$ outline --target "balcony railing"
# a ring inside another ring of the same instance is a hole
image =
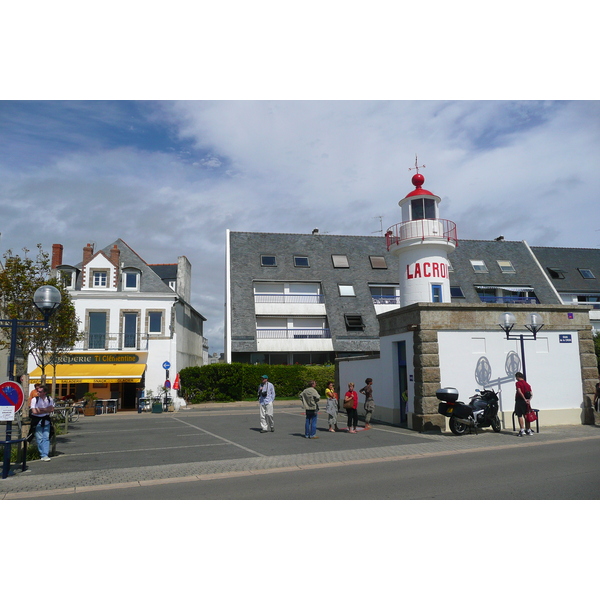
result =
[[[392,245],[397,245],[407,240],[412,239],[438,238],[458,244],[456,224],[451,221],[443,219],[420,219],[422,220],[407,221],[396,224],[390,227],[385,234],[388,252]]]
[[[73,350],[135,350],[139,351],[148,349],[148,338],[147,334],[138,333],[136,334],[116,333],[96,334],[86,333],[83,339],[79,341],[73,346]]]
[[[526,304],[539,304],[539,300],[535,297],[502,296],[498,296],[490,294],[486,295],[480,294],[479,297],[482,302],[491,303],[503,303]]]
[[[326,339],[331,338],[330,328],[320,329],[315,328],[305,329],[257,329],[257,339]]]
[[[323,295],[315,294],[276,294],[258,293],[254,295],[255,303],[297,303],[312,304],[317,303],[319,304],[323,303]]]
[[[374,304],[393,305],[400,304],[400,297],[393,295],[372,295],[373,302]]]

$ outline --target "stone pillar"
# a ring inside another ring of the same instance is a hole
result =
[[[593,408],[593,401],[595,393],[595,386],[599,379],[597,358],[595,352],[592,330],[579,330],[579,346],[581,365],[581,371],[583,391],[583,400],[582,423],[585,424],[595,425],[595,412]]]
[[[413,339],[414,351],[414,412],[412,416],[412,429],[419,431],[428,431],[432,430],[445,431],[445,417],[437,412],[439,401],[435,395],[440,386],[440,379],[439,350],[437,338],[437,331],[432,329],[420,329],[415,332]]]

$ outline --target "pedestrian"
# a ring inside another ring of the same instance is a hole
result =
[[[357,433],[358,415],[358,395],[354,388],[354,383],[350,382],[348,385],[348,390],[345,395],[344,400],[344,407],[347,413],[348,419],[348,433]]]
[[[334,388],[334,382],[330,381],[325,391],[327,401],[326,406],[326,411],[328,414],[328,418],[329,432],[334,432],[339,431],[337,424],[337,414],[339,409],[338,396]]]
[[[305,438],[310,439],[316,439],[319,437],[316,435],[317,427],[317,417],[319,409],[318,403],[320,399],[319,392],[315,389],[316,383],[314,380],[309,382],[308,387],[301,392],[300,396],[306,416],[305,425]]]
[[[262,375],[262,381],[258,389],[258,396],[260,415],[261,434],[269,431],[274,432],[274,425],[273,402],[275,398],[275,389],[273,384],[268,381],[268,375]]]
[[[29,401],[33,398],[38,396],[38,385],[40,384],[35,384],[29,395]]]
[[[596,411],[600,411],[600,383],[596,383],[595,388],[595,393],[594,397],[593,406]]]
[[[38,384],[37,389],[38,395],[31,398],[29,406],[31,420],[30,431],[35,433],[36,442],[42,461],[50,461],[49,453],[50,447],[50,439],[53,434],[53,428],[50,416],[54,410],[54,400],[50,397],[46,395],[46,387]]]
[[[359,392],[365,395],[365,402],[364,406],[365,412],[365,429],[371,429],[370,423],[375,406],[372,393],[372,379],[368,377],[365,381],[365,385]]]
[[[520,371],[515,374],[516,382],[515,407],[514,411],[519,420],[520,429],[516,436],[521,437],[525,435],[533,435],[533,433],[528,422],[527,426],[527,430],[525,430],[525,414],[531,410],[530,402],[531,396],[531,386],[525,381],[524,376]]]

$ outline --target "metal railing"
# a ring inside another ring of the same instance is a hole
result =
[[[95,334],[86,333],[81,341],[80,339],[73,347],[73,350],[91,350],[95,349],[102,350],[148,350],[148,335],[140,333],[133,334],[117,333]]]
[[[326,339],[331,338],[330,328],[319,329],[315,328],[297,329],[281,329],[257,329],[257,339]]]
[[[391,226],[386,232],[385,236],[388,252],[392,245],[397,245],[406,240],[412,239],[439,238],[448,241],[453,241],[457,246],[458,242],[456,224],[451,221],[443,219],[423,219],[419,220],[402,222]]]
[[[526,304],[539,304],[539,300],[535,297],[528,297],[506,296],[498,296],[490,294],[479,294],[479,297],[482,302],[489,303],[503,303]]]
[[[373,303],[376,304],[400,304],[400,297],[395,295],[372,295]]]
[[[317,294],[277,294],[257,293],[254,295],[255,303],[292,303],[319,304],[323,303],[323,295]]]

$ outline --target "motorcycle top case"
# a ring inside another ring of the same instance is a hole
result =
[[[436,391],[436,397],[443,402],[448,402],[453,403],[457,401],[459,396],[459,391],[455,388],[441,388]]]

